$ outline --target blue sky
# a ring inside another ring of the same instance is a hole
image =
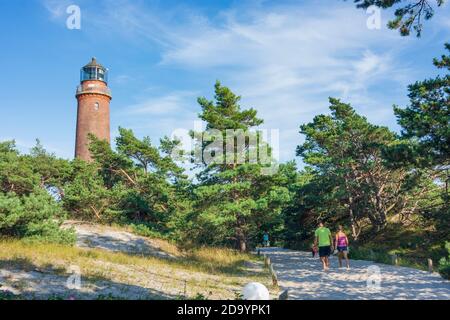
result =
[[[198,96],[212,98],[214,82],[218,79],[242,96],[242,107],[255,107],[265,122],[262,128],[280,130],[280,155],[282,161],[294,159],[296,146],[304,140],[298,132],[299,125],[309,121],[317,114],[328,112],[328,96],[338,97],[351,104],[372,122],[398,130],[392,110],[392,104],[407,105],[407,84],[438,74],[431,63],[432,58],[443,54],[443,44],[450,39],[450,5],[446,4],[425,27],[422,38],[400,37],[397,31],[386,30],[385,25],[393,11],[382,11],[382,30],[369,30],[366,26],[367,14],[362,10],[355,9],[351,1],[330,0],[316,1],[140,1],[124,0],[112,1],[72,0],[1,0],[0,5],[0,40],[2,44],[0,64],[3,75],[0,79],[0,140],[15,139],[22,150],[27,150],[38,137],[47,149],[65,158],[73,158],[76,117],[75,89],[79,82],[79,69],[94,56],[110,70],[110,86],[113,92],[111,119],[112,136],[116,135],[119,126],[133,129],[138,136],[148,135],[155,141],[179,128],[191,129],[200,109],[195,101]],[[81,9],[81,30],[66,29],[66,7],[76,3]]]

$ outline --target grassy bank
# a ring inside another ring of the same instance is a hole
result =
[[[150,290],[158,290],[160,298],[174,298],[185,296],[189,298],[202,297],[216,299],[233,299],[242,286],[251,281],[259,281],[270,287],[270,277],[268,271],[262,268],[262,263],[258,258],[252,255],[239,253],[232,250],[216,248],[201,248],[185,252],[180,251],[174,246],[168,243],[164,247],[174,258],[169,259],[147,256],[111,252],[99,249],[85,249],[62,245],[52,244],[32,244],[17,240],[4,239],[0,240],[0,269],[12,271],[12,275],[18,271],[51,274],[64,280],[70,275],[67,270],[69,266],[78,266],[85,281],[94,285],[98,282],[106,283],[110,282],[126,286],[131,285]],[[15,284],[22,291],[27,291],[27,283]],[[7,285],[8,279],[2,279],[2,283]],[[159,298],[156,293],[152,298]]]
[[[432,259],[435,271],[438,270],[440,259],[448,254],[444,244],[448,239],[448,234],[442,230],[436,230],[433,228],[415,228],[411,227],[407,228],[398,224],[391,224],[382,232],[376,233],[369,230],[362,235],[359,241],[355,242],[351,247],[350,255],[352,259],[363,259],[388,264],[393,264],[392,256],[396,255],[398,265],[402,266],[415,268],[423,270],[428,270],[428,259]]]

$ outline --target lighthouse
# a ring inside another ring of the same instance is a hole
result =
[[[76,93],[77,105],[78,103],[77,112],[76,141],[75,152],[75,157],[87,161],[92,160],[89,150],[89,134],[95,135],[98,139],[110,142],[110,111],[111,91],[108,86],[108,69],[99,64],[95,58],[92,58],[91,62],[81,68],[80,77],[80,84],[77,88]]]

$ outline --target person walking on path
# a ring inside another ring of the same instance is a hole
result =
[[[344,232],[343,231],[343,226],[339,225],[338,229],[339,228],[335,238],[338,254],[339,268],[342,268],[342,259],[344,258],[346,261],[347,270],[350,268],[348,256],[348,249],[349,243],[348,238]]]
[[[318,250],[317,246],[313,243],[311,247],[312,257],[314,258],[318,252]]]
[[[263,235],[263,246],[268,247],[269,247],[270,243],[269,242],[269,235],[267,231],[265,231]]]
[[[319,226],[315,232],[315,240],[314,245],[317,246],[318,244],[319,252],[319,256],[321,260],[323,266],[323,270],[326,271],[329,269],[329,257],[332,251],[332,243],[333,241],[331,231],[325,227],[323,221],[319,221]]]

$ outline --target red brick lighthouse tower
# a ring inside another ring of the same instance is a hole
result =
[[[108,70],[97,62],[95,58],[91,58],[93,60],[81,69],[80,80],[80,84],[77,89],[76,96],[78,103],[75,153],[75,157],[87,161],[91,161],[91,157],[88,144],[89,144],[88,134],[90,133],[102,140],[106,140],[110,143],[110,110],[111,92],[107,85],[108,77]]]

